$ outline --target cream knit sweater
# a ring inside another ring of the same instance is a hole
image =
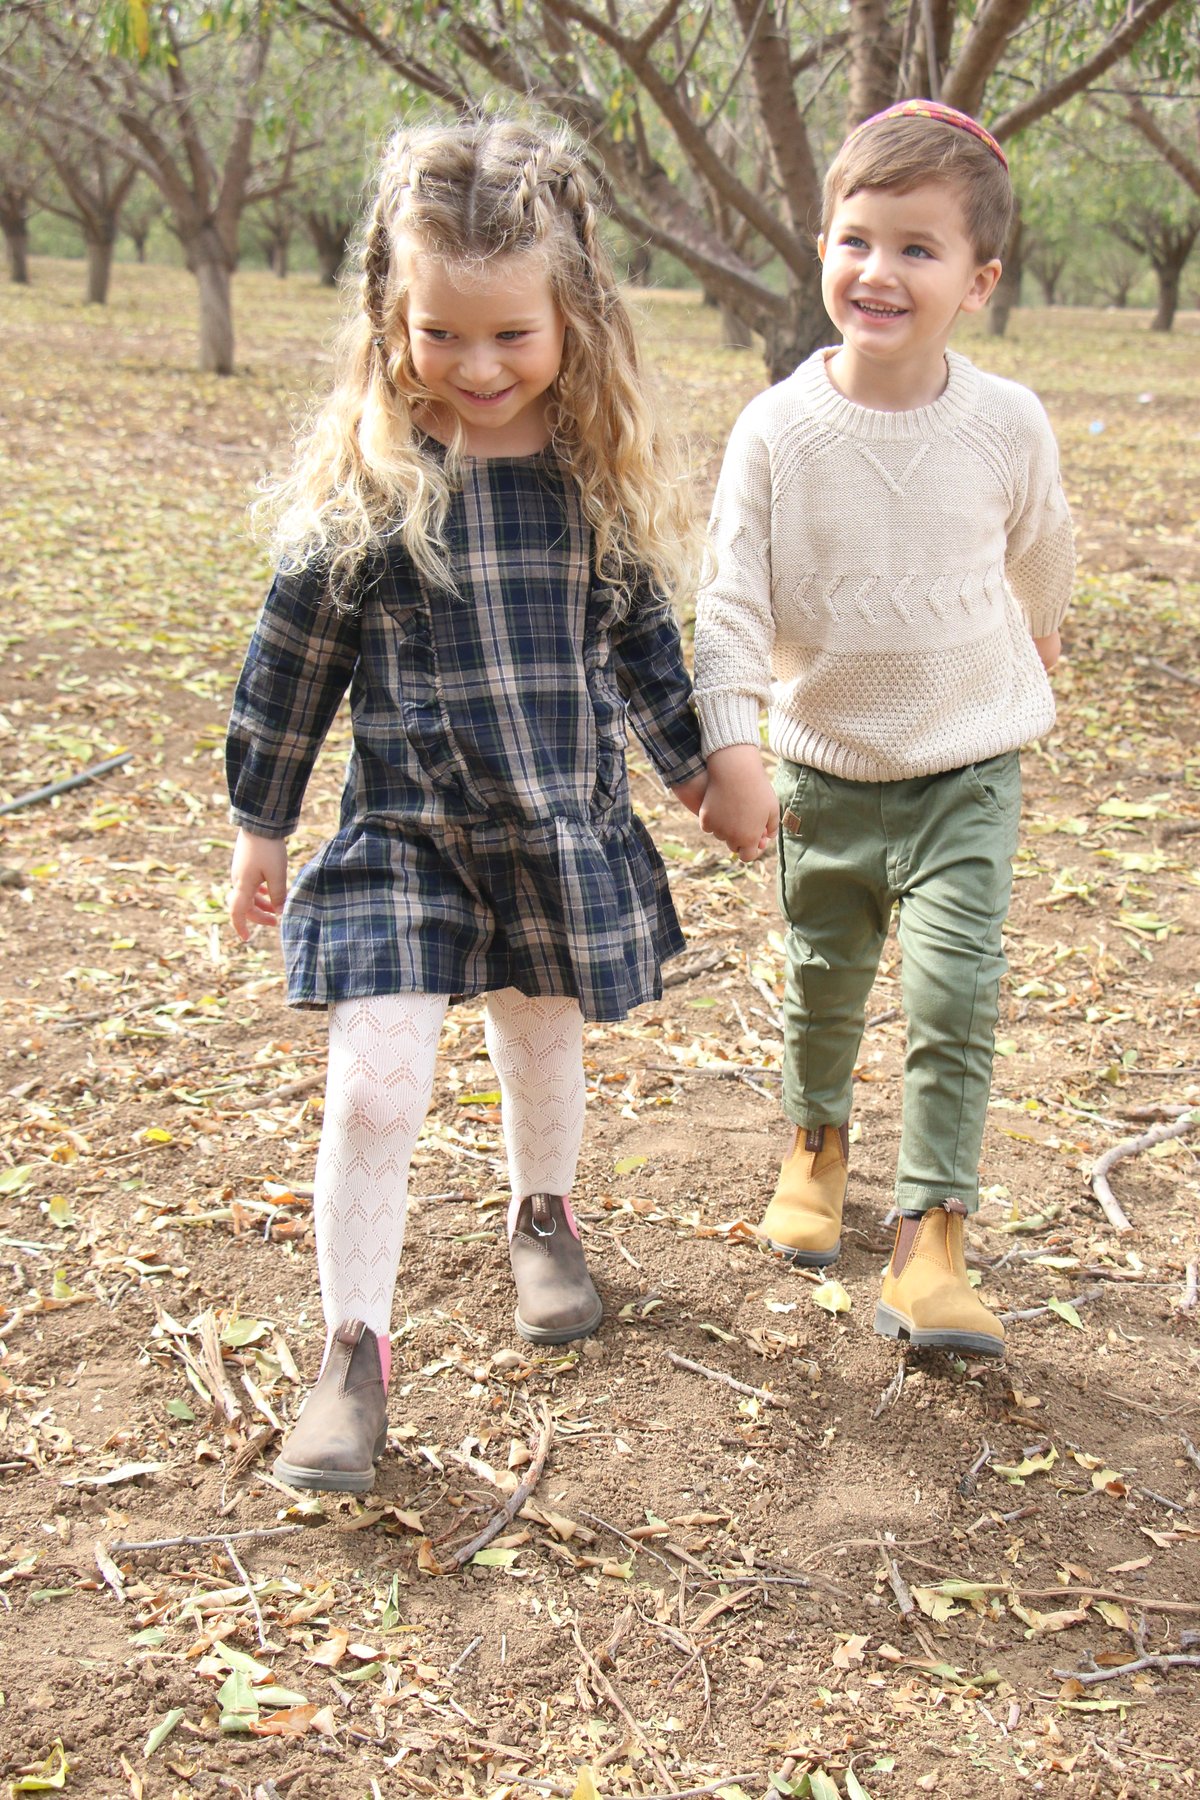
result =
[[[694,688],[706,752],[739,743],[758,743],[759,705],[769,702],[769,743],[779,756],[852,780],[887,782],[962,767],[1018,747],[1048,731],[1056,715],[1051,689],[1032,640],[1055,631],[1069,604],[1074,565],[1072,534],[1052,430],[1037,397],[1016,383],[981,373],[962,355],[948,351],[949,380],[941,397],[927,408],[899,413],[868,409],[846,400],[830,381],[825,349],[747,406],[731,434],[717,490],[711,528],[716,570],[699,597]]]

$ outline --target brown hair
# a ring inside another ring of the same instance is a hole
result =
[[[931,180],[954,186],[962,197],[967,229],[976,257],[981,264],[1002,256],[1013,217],[1014,195],[1008,171],[991,149],[971,132],[933,118],[910,114],[886,117],[847,138],[825,177],[822,231],[827,232],[836,207],[862,189],[884,189],[903,194]]]

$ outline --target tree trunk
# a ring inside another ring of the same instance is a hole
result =
[[[86,283],[85,304],[103,305],[107,302],[114,246],[113,237],[99,238],[87,237],[86,244],[87,278]]]
[[[233,373],[234,339],[230,272],[223,262],[210,257],[201,259],[198,255],[193,265],[199,288],[200,317],[199,368],[204,372],[226,375]]]
[[[1057,289],[1058,273],[1049,273],[1036,274],[1036,278],[1042,291],[1044,303],[1048,308],[1057,305],[1056,295]]]
[[[145,264],[148,232],[135,232],[127,227],[127,234],[134,245],[136,261],[140,264]]]
[[[737,349],[748,349],[753,347],[754,339],[752,328],[732,307],[722,304],[720,308],[722,331],[722,343],[726,348]]]
[[[1179,301],[1182,264],[1155,263],[1155,272],[1158,283],[1158,304],[1156,313],[1151,325],[1151,331],[1168,333],[1172,328]]]
[[[785,320],[772,322],[763,330],[763,353],[771,383],[785,379],[817,348],[834,340],[834,332],[822,303],[818,279],[810,287],[793,293],[791,316]]]
[[[1018,207],[1015,213],[1004,258],[1001,276],[991,298],[988,313],[988,326],[991,336],[1001,336],[1005,334],[1011,312],[1019,303],[1023,265],[1023,225]]]
[[[286,236],[276,235],[272,242],[270,252],[270,265],[273,272],[279,279],[286,279],[288,274],[289,240]]]
[[[28,229],[25,219],[14,219],[6,216],[0,219],[0,226],[3,230],[6,243],[11,282],[18,285],[29,285],[28,250]]]

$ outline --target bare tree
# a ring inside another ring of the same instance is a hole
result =
[[[1004,141],[1065,103],[1121,60],[1180,0],[1132,0],[1122,9],[1068,0],[848,0],[844,8],[826,0],[706,0],[697,8],[665,0],[448,0],[431,35],[424,12],[410,24],[383,0],[296,0],[301,14],[360,42],[407,84],[451,105],[482,107],[489,91],[506,90],[567,122],[586,141],[617,218],[636,240],[676,255],[720,304],[761,334],[771,375],[783,376],[827,333],[812,238],[819,215],[823,155],[848,124],[896,98],[927,92],[988,119]]]
[[[0,81],[7,91],[35,101],[42,124],[68,130],[80,126],[61,100],[64,79],[85,85],[92,94],[95,118],[86,126],[94,144],[129,161],[159,186],[188,267],[197,279],[200,300],[199,367],[221,375],[232,372],[234,348],[231,283],[238,256],[238,230],[243,210],[252,197],[264,198],[275,183],[252,160],[253,138],[265,94],[264,81],[273,12],[267,0],[247,0],[237,37],[207,27],[195,0],[155,11],[153,37],[144,7],[140,15],[146,34],[127,56],[115,55],[103,0],[13,0],[41,54],[40,72],[31,76],[27,58],[0,53]]]
[[[113,253],[120,228],[122,210],[139,171],[134,163],[86,137],[50,134],[39,128],[33,133],[57,179],[61,195],[45,194],[42,201],[44,209],[77,224],[84,239],[87,268],[85,303],[104,305],[107,301]]]

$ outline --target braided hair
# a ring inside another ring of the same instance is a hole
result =
[[[397,535],[423,572],[440,585],[452,586],[442,537],[451,493],[461,474],[461,427],[443,459],[432,458],[416,421],[430,402],[414,367],[407,325],[404,245],[412,244],[466,279],[509,256],[539,256],[565,328],[562,364],[546,398],[553,449],[577,485],[593,535],[596,566],[627,598],[653,593],[660,603],[689,596],[694,584],[694,529],[686,484],[675,471],[650,405],[633,327],[602,239],[592,187],[582,155],[566,132],[491,115],[400,130],[387,144],[358,242],[358,283],[342,338],[336,390],[314,418],[290,478],[270,490],[278,548],[298,562],[322,561],[336,602],[350,605],[365,560]]]

